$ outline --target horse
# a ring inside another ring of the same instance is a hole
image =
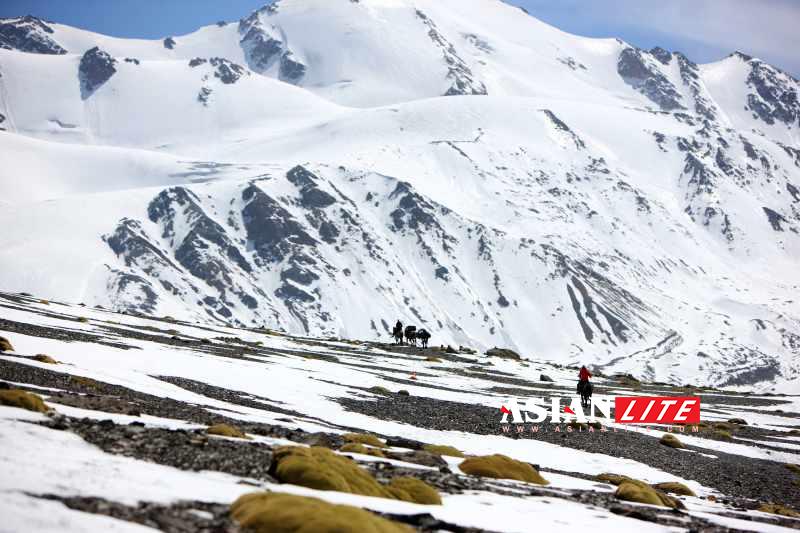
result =
[[[579,391],[581,398],[581,405],[584,407],[588,407],[590,404],[590,400],[592,396],[593,390],[593,386],[591,382],[587,381],[585,382],[579,382]],[[583,383],[583,386],[580,386],[580,383]]]
[[[404,338],[402,326],[401,327],[397,327],[393,328],[392,336],[393,336],[395,340],[395,344],[399,344],[397,345],[403,344],[403,338]]]
[[[420,339],[422,346],[422,348],[427,348],[428,346],[428,340],[429,340],[431,336],[429,332],[428,333],[426,329],[420,329],[416,334],[416,338]]]
[[[406,326],[405,331],[405,337],[407,342],[411,345],[416,346],[416,340],[417,336],[416,331],[416,326]]]

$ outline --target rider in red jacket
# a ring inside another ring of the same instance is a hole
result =
[[[585,386],[587,386],[592,375],[586,367],[582,366],[579,372],[579,382],[577,388],[577,393],[582,394]]]

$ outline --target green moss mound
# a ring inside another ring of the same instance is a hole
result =
[[[504,455],[498,454],[493,455],[469,457],[458,466],[464,473],[477,476],[504,479],[509,479],[523,481],[543,485],[549,484],[530,464],[512,459]]]
[[[392,479],[389,485],[388,489],[397,499],[427,505],[441,505],[442,503],[440,494],[436,489],[421,480],[411,477],[398,477]]]
[[[681,449],[685,448],[685,446],[678,438],[671,434],[667,433],[661,437],[660,442],[663,445],[674,448]]]
[[[672,508],[678,507],[677,501],[659,490],[639,480],[628,479],[620,483],[614,496],[621,500]]]
[[[245,433],[237,427],[222,423],[210,426],[206,431],[208,434],[236,438],[245,439],[249,439]]]
[[[89,321],[89,319],[85,317],[78,317],[76,320],[79,322],[84,323],[88,323]]]
[[[785,464],[785,467],[791,471],[797,474],[800,474],[800,465],[796,464]]]
[[[795,518],[800,518],[800,512],[797,511],[789,507],[779,504],[767,503],[762,505],[756,510],[763,512],[784,516]]]
[[[711,427],[715,430],[725,431],[729,432],[734,430],[735,429],[733,424],[726,422],[716,422],[711,425]]]
[[[294,484],[320,490],[329,490],[349,493],[388,498],[394,497],[381,485],[365,470],[361,468],[350,458],[337,454],[326,448],[318,447],[307,448],[291,446],[276,448],[273,457],[272,474],[281,482]]]
[[[666,493],[670,493],[675,494],[686,496],[696,496],[696,494],[688,487],[686,485],[679,482],[664,482],[653,485],[653,487]]]
[[[357,453],[367,455],[383,458],[386,457],[380,449],[370,448],[362,444],[358,443],[345,443],[340,449],[341,452]]]
[[[14,349],[9,340],[4,337],[0,337],[0,352],[9,351],[14,351]]]
[[[57,361],[51,357],[45,354],[36,354],[32,359],[36,361],[48,364],[58,364],[58,361]]]
[[[274,450],[273,463],[270,473],[280,481],[321,490],[327,490],[407,501],[417,503],[427,503],[439,497],[436,490],[420,480],[402,481],[406,478],[396,478],[387,486],[382,485],[369,473],[348,457],[337,454],[326,448],[318,447],[307,448],[292,446],[286,446]]]
[[[427,444],[423,446],[423,450],[436,454],[462,458],[465,456],[461,451],[454,447],[446,445],[439,445]]]
[[[610,473],[603,473],[594,477],[598,481],[603,482],[615,485],[619,485],[625,481],[630,481],[633,479],[627,476]]]
[[[378,516],[366,510],[346,505],[336,505],[314,498],[286,494],[266,493],[252,493],[240,497],[231,506],[231,515],[243,528],[256,533],[409,533],[413,531],[410,527]]]
[[[11,389],[7,390],[0,390],[0,405],[20,408],[36,412],[47,412],[48,408],[40,396],[29,392],[17,389]]]
[[[387,445],[374,435],[368,434],[348,433],[348,434],[343,435],[344,440],[348,442],[364,444],[380,448],[385,448]]]
[[[410,395],[409,391],[403,389],[398,391],[398,395],[405,396],[410,396]]]
[[[368,389],[369,391],[378,394],[385,395],[389,395],[392,393],[387,388],[380,386],[373,386]]]
[[[715,429],[712,434],[716,437],[723,440],[732,440],[732,433],[729,431],[721,429]]]

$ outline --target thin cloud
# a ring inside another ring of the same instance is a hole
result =
[[[660,37],[669,45],[675,45],[691,56],[690,49],[700,56],[691,58],[700,61],[718,59],[728,53],[739,50],[761,58],[797,76],[800,72],[800,30],[800,3],[796,0],[609,0],[604,2],[581,0],[517,0],[519,4],[529,9],[535,17],[539,14],[570,31],[596,34],[605,33],[610,35],[614,30],[648,36],[648,40],[655,41]]]

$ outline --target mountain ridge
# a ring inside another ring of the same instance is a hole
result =
[[[1,150],[12,164],[3,169],[3,196],[15,200],[2,221],[19,227],[19,236],[0,240],[4,288],[91,302],[120,310],[271,327],[296,333],[365,338],[386,337],[396,317],[432,329],[435,342],[508,347],[561,362],[586,362],[667,382],[788,388],[800,373],[800,311],[793,271],[800,256],[800,109],[797,80],[759,60],[735,53],[719,62],[699,66],[678,52],[638,49],[618,40],[573,37],[495,1],[441,2],[316,2],[300,0],[258,10],[236,24],[212,25],[166,42],[117,39],[21,17],[18,26],[35,34],[30,44],[1,22],[0,55]],[[29,53],[45,36],[53,40],[52,53]],[[90,220],[71,220],[77,199]],[[20,173],[28,176],[24,187],[12,186]],[[76,255],[55,270],[64,254]]]

